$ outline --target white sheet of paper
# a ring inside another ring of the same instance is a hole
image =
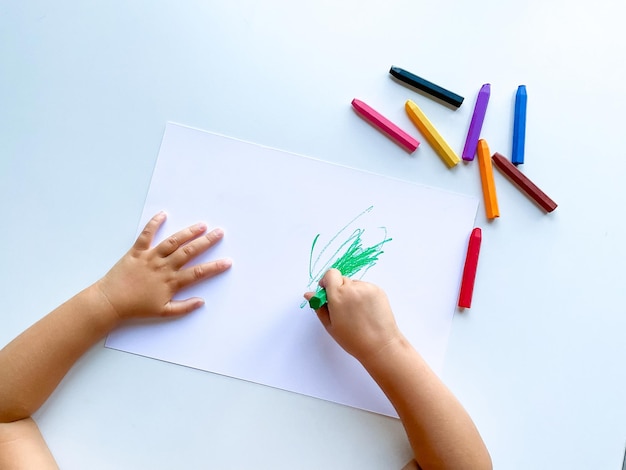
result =
[[[313,238],[320,233],[316,254],[340,229],[370,206],[374,209],[360,217],[351,227],[365,229],[364,242],[366,246],[382,241],[384,226],[392,240],[386,244],[378,262],[362,279],[379,285],[388,293],[399,327],[437,373],[441,372],[460,282],[468,238],[474,222],[478,205],[476,198],[430,188],[313,159],[170,123],[167,125],[139,228],[161,209],[169,214],[155,244],[171,233],[201,220],[211,227],[221,226],[226,232],[223,241],[198,260],[207,260],[228,256],[235,261],[229,272],[183,291],[178,297],[203,296],[206,306],[185,317],[161,321],[146,321],[125,325],[108,336],[106,347],[263,384],[391,416],[397,416],[391,404],[358,362],[342,350],[326,332],[311,309],[300,307],[309,281],[309,259]],[[353,230],[348,230],[338,238],[346,238]]]

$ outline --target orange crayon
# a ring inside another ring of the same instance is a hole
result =
[[[485,211],[488,219],[493,219],[500,216],[498,205],[492,163],[490,155],[490,151],[487,143],[483,138],[478,141],[477,149],[478,161],[483,191]]]

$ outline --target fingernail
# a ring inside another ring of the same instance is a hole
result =
[[[229,268],[232,266],[233,262],[231,258],[224,258],[220,260],[221,267],[225,269],[228,268]]]
[[[223,237],[224,233],[223,229],[219,228],[215,228],[213,231],[213,233],[216,237],[220,238]]]
[[[205,223],[201,222],[196,224],[195,228],[200,231],[205,231],[207,229],[207,225]]]

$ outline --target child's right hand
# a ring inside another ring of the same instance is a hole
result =
[[[362,363],[375,356],[388,346],[401,340],[403,336],[398,328],[386,295],[383,290],[374,284],[343,277],[337,269],[330,269],[320,281],[319,285],[326,289],[328,302],[315,312],[328,332],[342,348]],[[314,293],[308,291],[304,296],[308,301]]]
[[[193,225],[170,236],[152,248],[152,244],[157,232],[166,219],[165,213],[161,212],[149,221],[131,249],[113,267],[106,275],[93,286],[106,300],[118,322],[132,317],[173,316],[182,315],[193,311],[204,303],[203,299],[193,298],[182,300],[173,300],[174,295],[183,288],[218,275],[229,269],[232,262],[228,258],[193,265],[189,265],[197,256],[207,251],[223,238],[223,230],[215,229],[207,232],[207,227],[203,222]]]

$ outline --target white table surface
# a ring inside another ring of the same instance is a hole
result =
[[[624,305],[626,252],[626,185],[623,181],[626,68],[622,2],[566,0],[515,2],[445,0],[436,2],[393,1],[144,1],[5,0],[0,3],[0,257],[0,346],[104,273],[132,244],[166,121],[173,121],[274,147],[454,191],[482,196],[477,164],[447,169],[426,142],[411,156],[358,118],[349,106],[353,97],[361,98],[423,140],[404,114],[404,100],[415,99],[457,151],[462,149],[477,92],[484,82],[493,86],[483,134],[493,150],[510,156],[514,97],[518,84],[527,84],[529,98],[525,172],[560,205],[547,216],[497,173],[501,218],[488,224],[481,204],[476,225],[483,227],[483,244],[472,310],[455,315],[443,378],[469,410],[490,449],[496,469],[617,469],[621,465],[626,437],[626,309]],[[107,349],[100,342],[81,360],[35,417],[62,469],[284,469],[390,469],[402,467],[411,453],[399,421],[323,401]],[[401,66],[466,97],[456,112],[395,83],[387,73],[391,65]]]

